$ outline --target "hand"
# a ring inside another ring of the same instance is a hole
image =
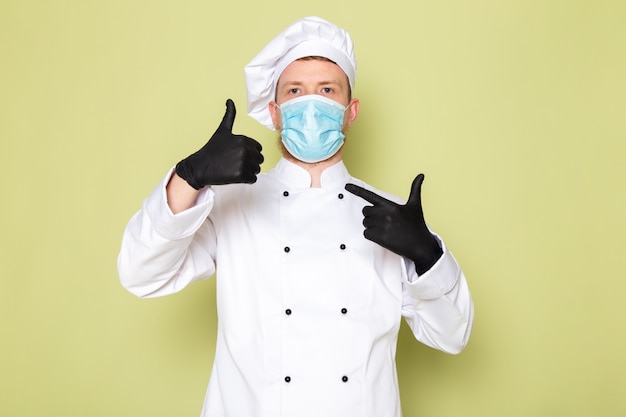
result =
[[[409,198],[405,205],[399,205],[363,188],[353,184],[346,184],[345,189],[355,195],[361,197],[374,205],[362,208],[364,217],[363,224],[365,226],[364,237],[398,254],[414,261],[418,274],[422,274],[430,269],[440,257],[443,252],[435,238],[428,229],[425,222],[421,202],[421,186],[424,178],[424,174],[419,174],[413,181]]]
[[[262,147],[256,140],[242,135],[233,135],[232,129],[236,113],[234,102],[230,98],[226,102],[226,111],[221,123],[209,141],[198,151],[179,162],[176,166],[176,173],[197,191],[207,185],[219,185],[235,183],[254,183],[257,179],[256,175],[260,172],[260,165],[264,159],[261,153]]]

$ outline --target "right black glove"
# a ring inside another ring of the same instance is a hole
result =
[[[233,101],[229,98],[226,102],[226,111],[221,123],[209,141],[198,151],[179,162],[176,166],[176,173],[190,185],[197,190],[209,185],[219,185],[235,183],[256,183],[257,175],[260,171],[260,166],[264,159],[261,153],[262,147],[260,143],[253,139],[243,135],[233,135],[232,129],[236,113],[236,109]]]

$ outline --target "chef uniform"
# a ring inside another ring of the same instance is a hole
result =
[[[121,283],[131,292],[143,298],[173,294],[194,281],[216,275],[218,326],[215,360],[201,417],[401,417],[395,360],[396,345],[400,321],[403,316],[420,342],[449,353],[459,353],[468,341],[473,318],[473,305],[462,269],[438,236],[443,255],[430,270],[418,277],[412,262],[363,237],[362,210],[368,202],[344,190],[347,183],[359,185],[398,202],[397,198],[377,190],[350,175],[341,161],[322,172],[320,188],[311,188],[308,171],[282,158],[272,170],[258,175],[257,183],[203,187],[194,207],[174,215],[168,207],[165,188],[173,172],[169,171],[126,227],[118,262]],[[316,18],[303,25],[323,26],[326,34],[336,35],[340,29]]]

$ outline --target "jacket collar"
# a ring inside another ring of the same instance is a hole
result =
[[[310,188],[311,180],[310,174],[303,168],[291,162],[284,158],[281,158],[273,169],[268,174],[275,176],[284,184],[292,188]],[[335,188],[339,187],[343,188],[350,179],[350,175],[342,160],[327,168],[322,172],[321,179],[321,188]]]

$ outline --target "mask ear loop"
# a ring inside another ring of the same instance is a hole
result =
[[[346,111],[348,111],[348,109],[352,106],[353,102],[352,101],[346,106],[345,106],[343,114],[343,118],[342,125],[345,120],[345,118],[346,114],[345,116]]]
[[[356,102],[354,100],[350,99],[349,104],[345,106],[344,113]]]
[[[275,110],[277,109],[281,111],[281,117],[280,117],[282,120],[282,110],[281,106],[276,103],[275,101],[271,101],[270,104],[274,106]],[[274,130],[278,131],[276,124],[274,124]]]
[[[274,108],[282,111],[282,110],[281,106],[276,103],[275,101],[271,101],[270,104],[274,106]]]

